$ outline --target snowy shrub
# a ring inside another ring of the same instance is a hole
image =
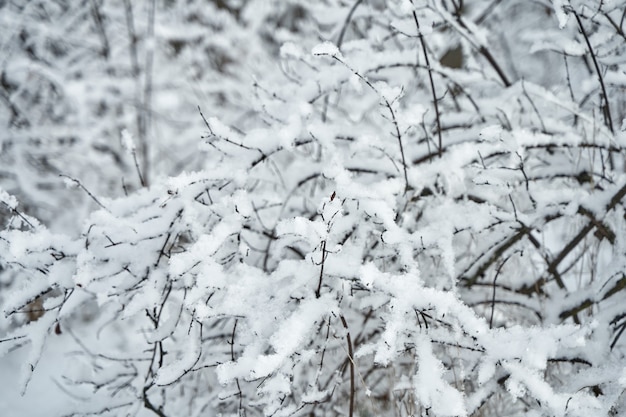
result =
[[[626,234],[625,111],[624,13],[618,0],[588,6],[582,1],[405,1],[292,2],[251,2],[237,9],[220,9],[247,34],[257,34],[269,51],[275,46],[277,58],[265,61],[233,54],[238,73],[255,72],[240,114],[235,105],[193,113],[205,129],[193,160],[207,161],[174,176],[152,174],[150,185],[121,196],[82,189],[96,207],[83,221],[81,232],[60,234],[30,216],[7,191],[0,194],[8,225],[0,235],[0,261],[5,275],[20,281],[2,301],[7,320],[0,350],[29,349],[20,380],[25,390],[48,344],[62,345],[69,365],[56,382],[81,400],[68,401],[66,415],[122,415],[193,416],[209,415],[324,416],[466,416],[515,415],[560,416],[619,415],[626,412],[625,341]],[[33,322],[20,317],[39,298],[46,313]],[[123,144],[133,155],[132,133],[125,132]],[[201,47],[189,40],[189,55],[203,53]],[[183,14],[185,2],[165,2]],[[178,27],[172,37],[190,34],[187,27]]]
[[[94,207],[90,198],[82,192],[62,192],[68,177],[77,180],[92,192],[100,195],[121,196],[151,182],[154,173],[171,175],[185,169],[200,169],[204,162],[197,158],[196,146],[202,122],[198,115],[198,106],[223,108],[226,121],[235,122],[241,115],[251,71],[248,66],[268,55],[264,40],[256,42],[255,28],[243,28],[232,13],[209,1],[174,1],[88,0],[35,0],[31,1],[0,2],[0,43],[3,53],[0,62],[0,121],[4,127],[0,140],[0,178],[3,188],[19,197],[23,205],[47,225],[58,230],[76,230],[78,215],[81,221]],[[121,140],[124,130],[134,140],[136,149],[134,154],[127,152]]]

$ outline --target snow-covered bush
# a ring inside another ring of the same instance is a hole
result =
[[[245,121],[217,107],[196,115],[203,124],[204,137],[194,152],[208,163],[171,177],[152,175],[151,185],[119,198],[85,193],[97,206],[74,235],[54,232],[21,210],[17,200],[4,191],[0,196],[9,218],[0,238],[0,263],[21,282],[2,303],[13,326],[0,341],[0,352],[22,345],[31,352],[21,377],[25,389],[47,343],[61,340],[73,365],[57,382],[85,401],[68,401],[67,415],[134,415],[185,416],[216,415],[386,415],[409,416],[529,415],[562,416],[619,415],[626,411],[623,331],[626,327],[626,308],[622,300],[626,285],[625,134],[619,123],[625,117],[623,8],[617,0],[588,7],[581,1],[542,3],[522,1],[356,1],[293,2],[253,2],[230,12],[248,33],[262,33],[264,45],[277,47],[278,58],[270,62],[241,61],[258,75],[250,84]],[[36,322],[12,319],[41,297],[45,312]]]
[[[93,201],[83,192],[62,192],[69,176],[97,195],[120,196],[151,182],[154,175],[171,175],[185,169],[198,169],[205,164],[197,157],[196,146],[202,124],[197,106],[207,109],[222,108],[227,122],[234,122],[249,110],[244,96],[251,74],[250,67],[267,56],[271,47],[256,34],[257,28],[246,28],[236,18],[235,11],[218,7],[220,2],[206,1],[188,1],[72,0],[66,1],[32,0],[0,3],[0,47],[3,52],[0,61],[0,122],[2,126],[0,164],[0,180],[4,189],[15,194],[24,206],[55,231],[72,229],[94,208]],[[122,140],[125,131],[135,142],[135,152],[128,152]],[[257,19],[268,18],[262,14]]]

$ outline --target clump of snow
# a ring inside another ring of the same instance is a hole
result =
[[[233,200],[237,213],[244,217],[248,217],[252,215],[254,211],[253,206],[245,190],[237,190],[233,195]]]
[[[276,231],[278,236],[284,236],[282,235],[292,234],[305,237],[314,236],[315,241],[324,239],[327,234],[326,227],[322,222],[311,222],[310,220],[300,217],[295,218],[281,221],[277,226]]]
[[[312,54],[317,56],[326,55],[342,59],[341,53],[336,45],[327,41],[322,43],[315,46],[312,50]]]
[[[585,47],[582,43],[575,40],[564,38],[566,39],[556,37],[553,39],[546,39],[536,42],[531,46],[530,53],[534,53],[547,50],[566,54],[572,56],[583,56],[587,52]]]
[[[65,186],[69,189],[74,189],[79,187],[79,182],[76,180],[72,178],[67,177],[63,177],[63,182]]]
[[[465,407],[463,394],[447,383],[443,378],[444,367],[440,360],[434,355],[431,342],[425,337],[419,336],[416,341],[417,361],[417,372],[414,378],[415,395],[421,404],[428,408],[432,407],[432,411],[437,415],[442,416],[466,416],[467,412]]]
[[[565,9],[571,7],[569,0],[553,0],[552,2],[555,13],[559,23],[559,28],[562,29],[566,26],[569,19],[569,15]]]
[[[315,403],[320,402],[327,398],[329,394],[327,390],[323,390],[311,389],[311,390],[305,393],[302,397],[302,402],[305,403]]]
[[[8,193],[3,189],[0,186],[0,202],[1,202],[11,209],[14,210],[18,207],[18,202],[16,198]]]
[[[482,129],[479,134],[480,138],[486,141],[499,141],[502,137],[503,129],[501,125],[493,125]]]
[[[123,129],[121,133],[121,144],[123,149],[129,154],[133,154],[136,150],[136,146],[134,142],[134,140],[131,134],[127,129]]]
[[[303,55],[301,48],[295,44],[291,42],[286,42],[281,46],[280,51],[280,56],[283,58],[295,58],[300,59]]]
[[[400,4],[400,11],[405,14],[408,14],[412,12],[415,10],[415,6],[413,4],[411,0],[402,0]]]
[[[404,92],[403,88],[399,86],[391,86],[385,82],[376,82],[375,86],[385,103],[393,103],[399,100],[402,96]]]

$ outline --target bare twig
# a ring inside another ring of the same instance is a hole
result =
[[[201,110],[200,106],[198,106],[198,110],[202,118],[205,125],[209,131],[209,134],[226,142],[246,150],[255,150],[261,153],[261,157],[264,161],[265,157],[264,152],[258,148],[252,148],[247,146],[242,143],[236,142],[228,138],[216,135],[213,131],[208,121]]]
[[[231,339],[228,343],[230,346],[231,361],[235,362],[235,356],[234,349],[236,330],[238,322],[238,319],[235,319],[231,335]],[[237,395],[239,398],[239,416],[243,415],[242,410],[243,412],[243,396],[239,380],[239,378],[235,378],[236,385],[238,390]]]
[[[102,208],[109,212],[111,211],[99,201],[79,180],[64,174],[60,174],[59,176],[64,177],[72,181],[86,192],[88,196]]]
[[[442,139],[442,133],[438,103],[438,100],[434,83],[432,71],[430,65],[426,44],[423,34],[421,32],[417,15],[414,9],[412,13],[416,26],[418,35],[422,48],[429,77],[434,106],[437,125],[438,143],[438,156],[441,158],[443,150]]]
[[[25,215],[23,215],[20,211],[3,201],[2,200],[3,205],[5,205],[9,211],[15,214],[23,220],[31,229],[35,228],[33,224],[27,219]]]
[[[149,388],[148,386],[143,388],[143,399],[144,407],[149,410],[156,414],[157,416],[162,417],[167,417],[161,409],[154,406],[149,399],[147,393],[147,392]]]
[[[343,42],[345,34],[354,13],[358,7],[363,1],[364,0],[357,0],[353,5],[347,15],[337,40],[337,47],[340,48]]]
[[[349,330],[346,319],[343,315],[339,315],[343,326],[346,331],[346,339],[348,347],[348,356],[350,371],[350,394],[349,411],[348,416],[353,417],[354,411],[355,389],[355,367],[353,351],[353,347]]]
[[[560,288],[565,288],[565,286],[558,271],[558,267],[563,260],[581,243],[590,232],[599,226],[602,223],[593,219],[572,238],[552,261],[548,265],[547,271],[554,276]],[[606,208],[607,213],[615,208],[620,201],[626,196],[626,183],[614,194]],[[540,278],[524,292],[529,293],[535,291],[547,282],[545,278]]]
[[[510,87],[511,83],[494,57],[488,49],[474,38],[471,31],[463,19],[462,16],[457,14],[454,18],[446,11],[440,9],[439,11],[442,17],[450,22],[460,35],[464,37],[488,62],[498,75],[505,87]]]
[[[587,34],[585,30],[581,20],[578,14],[572,9],[571,11],[574,15],[577,21],[579,27],[584,38],[590,53],[598,78],[601,88],[603,99],[604,101],[603,112],[605,123],[611,132],[611,133],[615,134],[614,130],[613,125],[610,108],[610,104],[602,75],[596,56],[594,52]]]
[[[101,54],[105,60],[108,60],[110,53],[110,48],[108,38],[104,26],[102,15],[97,1],[91,0],[92,12],[98,33],[102,43]]]
[[[316,298],[320,298],[321,294],[321,289],[323,280],[324,266],[327,252],[326,251],[326,245],[327,241],[325,239],[322,243],[322,257],[320,271],[317,289],[316,290],[315,292]]]
[[[343,43],[344,37],[351,20],[354,13],[358,7],[364,0],[357,0],[353,5],[349,11],[347,15],[343,25],[340,31],[337,42],[337,48],[340,49]],[[325,122],[327,117],[328,106],[329,106],[330,97],[327,93],[324,100],[324,105],[322,115],[322,121]],[[338,94],[339,96],[340,92],[339,90]]]
[[[501,262],[496,271],[493,282],[493,287],[491,305],[491,311],[489,323],[489,329],[493,328],[493,321],[495,308],[496,294],[496,282],[501,272],[503,267],[509,259],[510,259],[511,255],[509,255]]]

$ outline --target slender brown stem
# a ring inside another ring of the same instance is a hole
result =
[[[348,348],[348,356],[350,371],[350,392],[349,413],[349,417],[353,417],[354,411],[355,389],[355,377],[354,360],[353,349],[350,332],[345,318],[342,314],[340,317],[343,326],[347,332],[346,337]]]
[[[316,294],[316,298],[320,298],[321,294],[321,290],[323,279],[324,267],[326,256],[326,245],[327,241],[325,239],[322,243],[322,256],[321,265],[318,284],[315,294]]]

